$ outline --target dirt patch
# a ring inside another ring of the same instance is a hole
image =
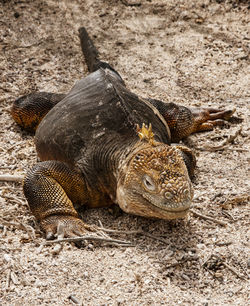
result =
[[[40,247],[44,239],[34,218],[30,213],[19,183],[0,182],[0,280],[1,284],[0,305],[69,305],[78,301],[84,305],[245,305],[248,299],[249,245],[249,120],[249,9],[247,1],[210,1],[206,0],[188,1],[134,1],[65,1],[36,1],[0,1],[0,126],[0,174],[23,174],[37,161],[32,136],[20,131],[10,117],[9,110],[12,101],[17,97],[35,90],[58,92],[67,92],[79,78],[87,74],[77,36],[77,29],[82,25],[86,26],[93,37],[103,59],[109,61],[120,73],[130,89],[141,95],[173,102],[188,106],[210,106],[236,108],[237,115],[245,120],[241,123],[231,123],[227,126],[190,137],[189,144],[196,152],[198,157],[198,167],[196,172],[194,208],[200,213],[225,222],[226,226],[191,215],[187,220],[174,222],[150,220],[125,214],[114,215],[107,209],[87,210],[84,215],[89,225],[102,223],[104,227],[123,231],[142,230],[151,236],[128,234],[112,236],[132,241],[137,247],[109,247],[90,243],[86,248],[80,249],[66,243],[60,253],[56,255],[52,246]],[[242,130],[234,142],[222,150],[212,152],[200,149],[219,145],[228,137],[235,134],[241,126]]]

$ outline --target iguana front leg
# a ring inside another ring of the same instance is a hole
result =
[[[57,161],[47,161],[36,164],[26,175],[23,188],[31,210],[40,223],[42,228],[46,234],[46,238],[50,239],[57,235],[57,229],[63,230],[63,235],[66,237],[79,236],[83,234],[86,229],[91,229],[78,216],[78,214],[73,205],[74,204],[82,204],[87,201],[88,197],[87,187],[82,174],[71,168],[65,163]]]
[[[219,126],[224,124],[233,114],[236,110],[223,110],[212,108],[189,108],[179,105],[172,103],[166,103],[162,101],[153,99],[147,99],[160,113],[166,121],[170,129],[171,133],[171,142],[177,142],[193,133],[212,130],[215,126]]]
[[[225,121],[229,120],[235,111],[235,109],[231,110],[224,110],[212,108],[189,108],[193,116],[193,129],[192,133],[203,131],[207,131],[211,130],[216,126],[222,125],[225,124]]]

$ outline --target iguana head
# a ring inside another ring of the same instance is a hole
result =
[[[190,206],[193,195],[193,190],[186,166],[181,151],[177,148],[161,143],[149,141],[140,142],[137,149],[135,149],[128,159],[122,170],[123,174],[118,182],[117,195],[117,201],[122,210],[134,214],[149,217],[154,217],[164,219],[175,219],[185,216]]]

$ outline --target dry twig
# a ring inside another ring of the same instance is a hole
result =
[[[0,219],[0,224],[2,224],[2,225],[7,227],[12,226],[18,229],[25,230],[29,236],[31,240],[35,239],[35,232],[33,228],[31,226],[22,224],[21,222],[12,222],[6,221],[2,219]]]
[[[7,290],[9,288],[11,275],[11,269],[8,269],[6,279],[5,290]]]
[[[221,145],[215,146],[207,146],[200,148],[196,148],[202,151],[208,151],[212,152],[222,150],[226,148],[236,139],[239,134],[240,136],[242,129],[242,125],[235,133],[234,135],[229,135],[229,137],[222,142]]]
[[[71,300],[74,304],[81,304],[79,300],[73,295],[71,295],[68,297],[70,301]]]
[[[243,276],[240,274],[238,272],[235,268],[222,261],[221,263],[233,273],[239,278],[243,280],[245,280],[244,276]]]
[[[234,205],[240,205],[246,203],[248,203],[250,199],[250,195],[248,194],[243,194],[238,196],[237,196],[230,198],[231,197],[227,198],[222,204],[221,202],[220,206],[225,209],[231,208]]]
[[[4,175],[0,175],[0,181],[5,181],[18,182],[22,182],[24,178],[24,176],[14,175],[2,174]]]
[[[227,226],[228,224],[228,223],[214,218],[209,216],[207,216],[195,211],[192,209],[190,209],[190,212],[192,212],[194,216],[199,217],[203,219],[208,220],[221,225],[223,226]]]
[[[228,246],[234,243],[231,241],[219,241],[214,243],[216,244],[214,245],[219,246]]]
[[[141,2],[137,1],[128,2],[130,1],[128,0],[121,0],[122,4],[124,4],[126,6],[141,6]]]
[[[55,240],[48,241],[44,244],[46,245],[55,244],[53,243],[70,242],[77,242],[81,241],[88,240],[96,241],[105,242],[109,244],[115,245],[126,246],[135,246],[130,243],[132,242],[119,240],[106,238],[95,236],[81,236],[81,237],[63,238],[62,238]]]
[[[145,232],[141,230],[127,231],[121,231],[117,230],[107,229],[103,227],[99,227],[98,230],[101,230],[108,233],[113,233],[129,235],[137,234],[142,235],[146,237],[150,238],[154,240],[157,240],[165,244],[169,245],[169,243],[160,237],[155,236],[151,234]]]
[[[189,261],[197,261],[199,260],[199,256],[195,256],[197,255],[193,256],[185,256],[179,260],[177,260],[174,262],[167,264],[169,265],[165,265],[165,264],[165,261],[154,261],[155,263],[164,264],[165,266],[164,267],[165,269],[169,269],[170,268],[175,267]]]
[[[17,276],[14,271],[11,271],[10,276],[10,278],[12,282],[14,285],[18,285],[19,284],[19,280],[18,280]]]

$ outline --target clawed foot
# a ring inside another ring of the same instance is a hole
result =
[[[91,232],[95,231],[94,227],[89,226],[82,221],[82,220],[76,217],[64,215],[53,215],[46,218],[41,221],[41,225],[46,234],[46,239],[49,240],[56,238],[71,238],[86,235],[86,232],[92,231]]]
[[[231,110],[224,110],[212,108],[192,108],[191,111],[194,117],[194,126],[193,133],[203,131],[207,131],[212,130],[215,126],[219,126],[224,125],[226,121],[230,119],[235,111],[235,109]]]
[[[131,242],[122,240],[114,239],[110,238],[107,234],[103,233],[106,231],[111,231],[102,227],[99,229],[87,225],[80,219],[76,217],[64,215],[53,215],[48,217],[47,217],[42,220],[41,225],[43,229],[46,233],[46,239],[49,240],[56,238],[60,241],[68,241],[73,242],[79,247],[85,246],[86,240],[100,241],[110,245],[115,245],[115,246],[119,245],[124,246],[132,246]],[[93,235],[88,234],[88,232],[100,232]],[[65,238],[72,238],[70,239],[63,239]],[[101,230],[101,232],[98,231]]]

